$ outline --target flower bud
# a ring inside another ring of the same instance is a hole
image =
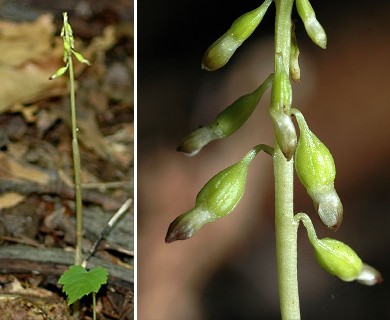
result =
[[[86,64],[90,66],[92,64],[86,59],[85,59],[83,55],[78,52],[74,50],[72,50],[72,52],[76,58],[80,63],[82,63]]]
[[[205,224],[214,221],[227,215],[236,207],[243,195],[245,190],[246,180],[249,165],[259,151],[263,149],[262,144],[251,149],[242,160],[235,164],[221,171],[208,181],[205,186],[201,189],[196,198],[195,207],[177,218],[170,224],[165,240],[168,243],[177,240],[183,240],[191,237]]]
[[[183,240],[187,239],[191,237],[205,224],[213,221],[208,210],[203,209],[203,207],[196,207],[179,216],[171,223],[168,229],[166,237],[164,242],[169,243],[178,240]]]
[[[284,63],[281,55],[277,55],[275,63],[277,72],[275,72],[272,90],[271,105],[269,112],[274,125],[275,136],[278,144],[282,152],[287,159],[290,160],[294,154],[297,142],[297,138],[295,128],[290,115],[290,111],[292,100],[292,90],[290,80],[288,75],[285,71]]]
[[[207,126],[203,127],[200,127],[192,131],[187,135],[185,137],[176,150],[180,152],[184,152],[187,156],[191,157],[196,155],[206,145],[210,142],[216,139],[220,138],[217,133],[213,130],[212,126]]]
[[[373,285],[381,282],[382,280],[381,274],[374,268],[362,262],[356,253],[347,245],[337,240],[331,239],[330,238],[318,239],[312,222],[308,215],[304,213],[299,213],[294,216],[294,220],[298,222],[302,221],[307,231],[310,243],[313,245],[315,253],[316,259],[323,269],[345,281],[351,281],[355,280],[364,285]]]
[[[275,109],[271,108],[269,112],[274,125],[275,136],[279,147],[287,160],[290,160],[294,154],[297,143],[297,137],[294,125],[292,121],[290,116],[285,114],[282,109]]]
[[[296,5],[298,13],[302,20],[304,24],[307,33],[313,42],[325,50],[327,43],[327,37],[325,32],[323,28],[316,18],[315,13],[309,1],[307,0],[296,0]]]
[[[343,214],[343,210],[341,202],[334,188],[334,182],[336,171],[332,155],[327,148],[309,129],[302,114],[297,109],[292,109],[292,112],[296,117],[300,131],[300,135],[295,154],[295,168],[299,179],[306,189],[313,201],[317,211],[323,223],[327,226],[336,229],[341,225]]]
[[[54,74],[49,77],[49,80],[52,80],[62,76],[62,74],[63,76],[68,69],[69,65],[68,63],[66,66],[62,67],[59,68]]]
[[[225,109],[225,110],[218,114],[216,118],[210,125],[196,129],[188,134],[177,148],[177,151],[183,152],[190,156],[196,155],[203,147],[213,140],[225,138],[233,133],[241,127],[246,121],[255,109],[266,89],[271,85],[273,78],[273,74],[271,74],[256,90],[251,93],[242,96]]]
[[[242,15],[234,21],[228,31],[212,44],[207,50],[202,60],[202,69],[209,71],[214,71],[224,66],[229,60],[237,49],[253,32],[257,27],[263,18],[269,6],[272,2],[272,0],[265,0],[261,6],[253,10]]]
[[[363,268],[363,263],[356,253],[347,245],[337,240],[329,238],[322,238],[312,242],[315,251],[315,255],[318,262],[324,270],[344,281],[352,281],[357,279],[361,273]]]
[[[333,185],[333,184],[323,188],[313,191],[308,192],[313,201],[315,207],[317,211],[320,218],[325,225],[332,228],[336,230],[338,229],[342,222],[343,216],[343,207],[340,199]]]
[[[290,62],[290,75],[291,79],[295,82],[299,82],[300,80],[299,53],[300,55],[300,53],[296,38],[294,27],[293,26],[291,33],[291,41]]]

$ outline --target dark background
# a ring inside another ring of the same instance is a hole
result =
[[[274,9],[272,4],[259,27],[222,70],[211,73],[200,70],[200,62],[205,49],[224,32],[236,17],[256,6],[251,0],[228,3],[213,1],[139,1],[138,6],[138,190],[139,319],[279,319],[273,231],[273,191],[271,161],[262,159],[252,166],[268,166],[260,169],[263,196],[257,197],[254,190],[242,200],[249,206],[268,213],[261,218],[254,218],[234,240],[235,245],[226,249],[216,258],[211,248],[220,240],[218,233],[230,226],[229,222],[217,222],[192,239],[179,244],[165,245],[163,241],[168,224],[178,215],[192,207],[197,192],[214,173],[239,159],[252,145],[252,141],[272,143],[268,119],[263,119],[264,128],[246,129],[252,136],[238,133],[225,142],[216,142],[203,150],[199,156],[189,159],[174,151],[182,136],[198,125],[207,123],[224,107],[262,82],[272,69],[272,45],[269,40],[273,33]],[[390,63],[390,6],[388,1],[311,1],[318,18],[328,34],[328,49],[323,51],[311,43],[295,10],[293,18],[297,20],[297,35],[301,53],[302,81],[294,87],[294,102],[306,108],[304,113],[312,129],[327,145],[335,158],[337,170],[336,187],[344,205],[345,221],[336,234],[327,230],[313,218],[319,237],[334,237],[351,245],[363,259],[380,270],[386,280],[379,286],[367,287],[354,283],[344,283],[322,271],[315,262],[304,229],[300,227],[299,246],[299,275],[302,319],[390,319],[389,257],[390,205],[390,173],[388,162],[390,151],[388,120],[390,116]],[[245,62],[249,51],[258,56],[259,74],[255,81],[245,79],[248,72],[257,68],[254,64],[246,70],[238,70]],[[296,209],[313,214],[312,203],[297,182]],[[228,157],[229,142],[234,156]],[[268,99],[259,103],[266,109]],[[185,280],[192,277],[191,287]],[[265,46],[258,52],[257,44]],[[263,169],[269,171],[265,178]],[[215,237],[206,238],[213,232]]]

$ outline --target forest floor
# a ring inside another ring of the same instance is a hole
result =
[[[133,8],[131,0],[115,1],[1,1],[0,6],[0,142],[0,319],[71,319],[72,309],[67,306],[66,297],[57,279],[74,261],[75,233],[74,191],[68,80],[66,76],[52,80],[48,79],[63,63],[63,46],[60,32],[62,25],[62,12],[67,11],[76,41],[74,47],[92,63],[89,67],[76,62],[76,94],[78,134],[81,151],[84,227],[84,255],[88,253],[99,238],[107,222],[124,203],[130,204],[125,215],[102,241],[93,256],[88,261],[87,268],[99,265],[108,269],[109,281],[97,294],[98,319],[133,319],[133,195],[134,126],[133,93]],[[81,299],[79,319],[91,319],[91,296]]]

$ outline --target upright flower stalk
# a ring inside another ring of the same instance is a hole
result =
[[[79,53],[74,48],[74,41],[73,32],[71,26],[68,22],[68,16],[65,11],[63,14],[63,26],[61,32],[61,37],[63,38],[64,50],[64,59],[65,66],[58,69],[57,72],[50,77],[51,80],[64,75],[66,71],[69,71],[70,89],[71,129],[72,127],[72,147],[74,171],[75,193],[76,228],[76,238],[75,261],[75,265],[81,265],[82,261],[83,224],[82,207],[81,173],[81,166],[79,146],[77,136],[77,123],[75,95],[74,72],[72,56],[75,56],[79,62],[89,65],[90,63]]]
[[[272,84],[271,100],[269,115],[274,126],[274,148],[261,144],[255,147],[239,162],[223,170],[212,178],[198,194],[194,208],[179,216],[170,225],[165,239],[167,243],[190,238],[206,224],[226,216],[237,206],[245,191],[245,182],[249,164],[257,153],[262,150],[272,156],[274,167],[275,191],[275,224],[277,269],[281,316],[283,320],[297,320],[301,318],[298,288],[297,263],[297,238],[298,226],[302,222],[306,229],[317,261],[324,270],[344,281],[356,281],[365,285],[373,285],[383,281],[380,273],[374,268],[364,263],[351,247],[337,240],[329,238],[318,239],[311,220],[307,214],[303,213],[294,214],[294,195],[293,190],[294,170],[313,201],[315,210],[321,220],[327,227],[336,230],[340,227],[343,216],[343,208],[334,184],[336,173],[335,163],[329,150],[309,128],[301,112],[292,106],[293,100],[291,81],[300,82],[299,50],[291,17],[294,1],[307,33],[314,43],[325,50],[327,43],[326,33],[317,19],[309,0],[274,0],[276,8],[274,57],[274,74],[270,75],[258,89],[239,98],[218,115],[210,125],[198,128],[185,137],[178,149],[188,155],[195,155],[212,140],[221,139],[233,134],[244,124],[260,101],[265,90]],[[202,65],[205,70],[211,71],[219,69],[229,62],[237,48],[250,36],[259,25],[272,1],[266,0],[260,7],[243,15],[235,20],[229,30],[208,48],[203,58]],[[297,129],[292,119],[296,117]]]

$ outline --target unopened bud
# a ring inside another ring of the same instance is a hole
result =
[[[329,273],[338,277],[344,281],[351,281],[356,280],[362,271],[363,263],[354,250],[342,242],[331,238],[325,238],[321,239],[317,239],[312,243],[314,247],[316,259],[322,268]]]
[[[262,148],[262,144],[251,149],[242,160],[235,164],[221,171],[208,181],[205,186],[201,189],[196,198],[195,207],[177,218],[170,224],[165,240],[168,243],[177,240],[183,240],[191,237],[206,223],[212,222],[229,214],[234,209],[241,199],[244,194],[248,169],[250,163]]]
[[[216,139],[220,138],[217,133],[213,130],[211,126],[206,126],[204,127],[200,127],[192,131],[187,135],[185,137],[176,150],[184,153],[188,156],[192,157],[199,153],[202,148],[210,142]]]
[[[316,18],[315,13],[309,1],[307,0],[296,0],[296,5],[298,13],[302,20],[304,24],[307,33],[313,42],[325,50],[327,43],[327,37],[325,32],[323,28]]]
[[[374,285],[383,281],[381,274],[374,268],[362,262],[358,255],[347,245],[337,240],[329,238],[318,239],[313,225],[308,215],[304,213],[299,213],[294,216],[294,220],[298,222],[302,221],[307,231],[310,242],[314,248],[316,259],[322,268],[331,274],[336,276],[345,281],[351,281],[355,280],[360,283],[366,285]]]
[[[242,96],[234,102],[223,111],[217,115],[216,119],[209,125],[195,129],[186,136],[178,147],[177,151],[183,152],[190,156],[196,155],[203,147],[213,140],[225,138],[233,133],[243,125],[255,109],[264,93],[267,88],[272,84],[273,74],[271,74],[256,90],[251,93]]]
[[[276,140],[282,152],[287,159],[290,160],[294,154],[297,142],[297,138],[295,128],[290,115],[290,111],[292,100],[292,90],[290,80],[285,67],[283,59],[281,55],[277,55],[275,63],[276,63],[276,70],[272,87],[271,106],[269,113],[273,122]]]
[[[250,36],[257,27],[263,18],[269,6],[272,2],[272,0],[265,0],[261,6],[253,10],[242,15],[234,21],[229,30],[211,45],[207,50],[202,60],[202,69],[209,71],[217,70],[226,64],[240,45]]]
[[[85,59],[83,55],[78,52],[74,50],[72,50],[72,52],[80,63],[82,63],[86,64],[90,66],[92,64],[86,59]]]
[[[209,222],[213,221],[208,210],[203,209],[203,207],[196,207],[183,214],[176,218],[169,226],[165,240],[166,244],[178,240],[183,240],[187,239],[191,237],[205,224]]]
[[[65,74],[65,73],[68,69],[68,65],[69,67],[68,63],[67,65],[58,69],[54,74],[49,77],[49,80],[52,80],[57,78],[60,77]]]
[[[279,147],[287,160],[290,160],[294,154],[297,144],[297,137],[294,125],[290,116],[284,113],[283,109],[275,109],[271,108],[269,112],[274,125],[275,136]]]
[[[334,188],[334,181],[336,173],[335,165],[331,154],[327,148],[309,129],[302,114],[296,108],[291,110],[296,117],[300,131],[300,135],[295,154],[295,167],[299,179],[306,189],[313,201],[320,217],[323,223],[329,227],[336,229],[341,225],[343,214],[343,210],[341,202]]]
[[[343,219],[343,207],[340,199],[333,185],[333,184],[324,187],[315,191],[312,190],[308,192],[313,201],[314,205],[319,216],[322,221],[326,226],[330,227],[335,230],[337,230],[341,224]]]

